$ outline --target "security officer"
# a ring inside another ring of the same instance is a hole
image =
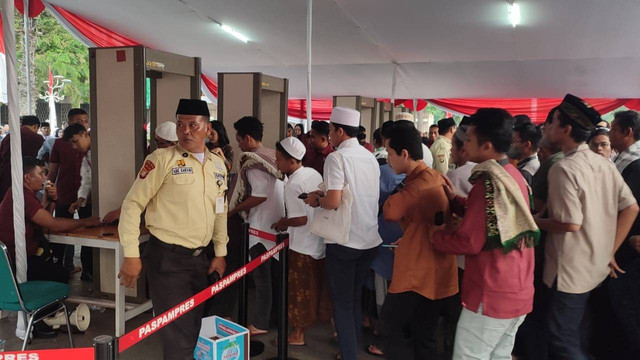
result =
[[[439,136],[433,144],[430,149],[433,156],[433,168],[439,172],[446,175],[447,172],[453,168],[453,163],[450,164],[450,158],[452,146],[452,141],[456,128],[455,122],[453,118],[446,118],[438,121],[438,128]]]
[[[181,99],[176,112],[178,145],[157,150],[148,156],[133,185],[123,202],[121,216],[118,230],[125,257],[119,276],[123,285],[133,287],[144,263],[155,314],[159,315],[207,287],[207,275],[216,272],[220,275],[224,274],[226,263],[224,257],[227,253],[227,207],[224,196],[226,188],[226,168],[222,159],[211,153],[205,148],[205,140],[210,134],[209,112],[206,102],[199,100]],[[204,306],[199,306],[160,330],[165,359],[193,359],[193,353],[199,333]],[[145,222],[151,236],[140,261],[139,251],[140,216],[146,208]],[[209,263],[203,250],[211,240],[214,244],[215,258]]]

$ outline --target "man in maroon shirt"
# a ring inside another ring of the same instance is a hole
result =
[[[474,184],[467,198],[456,196],[451,184],[444,187],[454,212],[465,217],[459,225],[448,223],[446,229],[435,233],[433,239],[433,247],[449,254],[466,255],[461,297],[463,308],[456,330],[453,359],[477,358],[482,359],[510,359],[515,340],[516,332],[533,305],[534,244],[539,236],[539,231],[530,212],[528,187],[522,175],[508,160],[506,153],[510,147],[512,138],[513,118],[503,109],[481,109],[472,116],[464,148],[471,161],[478,163],[469,181]]]
[[[333,147],[329,141],[329,123],[325,121],[313,121],[308,139],[306,155],[303,159],[303,166],[310,167],[314,169],[323,175],[324,163],[327,156],[334,151]]]
[[[48,242],[43,234],[43,228],[52,231],[68,231],[85,226],[96,226],[102,224],[98,218],[90,218],[79,220],[59,218],[54,218],[50,213],[58,196],[55,186],[51,185],[47,186],[42,202],[38,199],[37,194],[42,189],[45,178],[43,162],[34,157],[23,157],[23,183],[25,214],[25,231],[26,249],[28,270],[27,277],[29,281],[34,280],[56,281],[67,283],[69,274],[51,253]],[[6,245],[13,264],[15,264],[15,249],[13,207],[13,196],[10,188],[0,205],[0,241]]]
[[[43,137],[37,134],[40,124],[39,119],[35,116],[27,115],[29,116],[22,116],[20,120],[22,125],[20,129],[21,135],[22,156],[37,156],[37,154],[44,141]],[[11,156],[10,147],[10,133],[2,141],[0,144],[0,202],[11,185],[11,169],[10,160]]]
[[[77,195],[81,182],[81,177],[80,172],[82,160],[84,153],[74,149],[71,143],[60,138],[55,141],[52,148],[50,158],[50,170],[48,176],[48,181],[55,182],[58,192],[58,200],[55,207],[55,216],[65,218],[73,218],[74,213],[70,212],[70,206],[77,201]],[[53,244],[52,246],[54,253],[58,258],[63,259],[64,266],[70,269],[74,269],[73,260],[73,245]],[[81,252],[81,257],[83,269],[82,280],[92,281],[92,249],[88,247],[83,246]],[[88,129],[89,125],[89,120],[88,115],[84,110],[77,108],[69,110],[68,117],[68,126],[76,123],[80,123]],[[86,218],[91,216],[91,206],[88,205],[77,210],[80,219]]]

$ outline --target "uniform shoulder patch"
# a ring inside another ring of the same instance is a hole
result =
[[[152,161],[148,160],[146,160],[143,166],[143,167],[139,173],[139,178],[141,179],[145,179],[152,170],[155,169],[155,165]]]

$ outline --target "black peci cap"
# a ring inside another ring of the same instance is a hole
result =
[[[207,103],[205,101],[194,99],[180,99],[176,113],[176,115],[199,115],[203,116],[210,117],[210,114]]]

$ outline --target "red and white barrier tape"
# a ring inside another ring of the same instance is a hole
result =
[[[249,273],[261,265],[288,246],[290,240],[286,239],[281,243],[276,245],[272,248],[250,262],[197,294],[189,298],[143,325],[119,338],[119,352],[121,353],[154,333],[174,321],[178,318],[204,302]]]
[[[249,235],[252,235],[260,238],[265,240],[275,242],[276,240],[276,235],[252,228],[249,228]]]
[[[0,360],[57,360],[61,359],[70,360],[94,360],[94,348],[90,347],[88,348],[69,348],[61,349],[39,350],[31,350],[8,352],[0,352]]]

